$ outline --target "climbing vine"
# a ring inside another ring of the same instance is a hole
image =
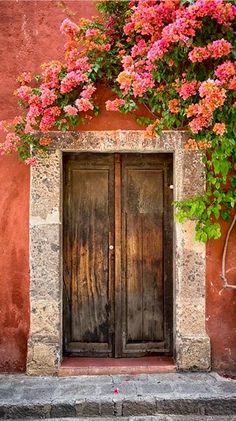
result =
[[[106,108],[111,111],[134,112],[142,103],[149,111],[150,117],[139,117],[138,122],[146,127],[147,136],[159,135],[163,129],[185,129],[189,135],[185,147],[185,153],[189,153],[193,150],[200,150],[206,171],[206,190],[204,195],[175,203],[178,220],[183,221],[188,218],[196,220],[196,239],[204,242],[211,238],[219,238],[221,234],[219,219],[229,220],[236,201],[236,60],[235,26],[236,9],[235,0],[134,0],[130,1],[98,1],[99,16],[90,20],[81,18],[77,24],[68,19],[63,20],[60,31],[67,37],[64,62],[54,61],[42,65],[42,73],[33,76],[25,71],[18,79],[20,86],[15,92],[23,113],[10,123],[2,122],[1,127],[6,133],[0,148],[1,155],[18,151],[20,159],[33,166],[37,163],[36,155],[45,153],[52,140],[47,133],[52,130],[66,131],[78,126],[100,112],[96,100],[96,90],[99,83],[110,85],[115,98],[106,102]],[[39,131],[43,133],[39,138],[35,133]]]

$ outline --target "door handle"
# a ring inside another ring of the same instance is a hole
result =
[[[113,250],[114,248],[113,244],[112,246],[111,244],[109,247],[110,250]]]

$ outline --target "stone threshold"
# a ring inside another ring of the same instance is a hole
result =
[[[98,375],[141,374],[168,373],[172,373],[176,371],[176,366],[172,357],[166,356],[147,356],[149,357],[129,358],[99,358],[77,357],[65,357],[62,362],[58,374],[60,377],[67,376],[92,375]]]

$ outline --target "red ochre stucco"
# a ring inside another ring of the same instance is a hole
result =
[[[17,372],[25,370],[29,321],[29,204],[30,172],[28,167],[18,161],[16,156],[0,157],[0,303],[0,371]],[[1,20],[0,25],[1,62],[0,67],[0,119],[10,119],[19,113],[16,104],[16,100],[12,93],[16,88],[16,77],[23,71],[39,71],[41,63],[54,59],[62,59],[64,38],[59,31],[59,26],[65,17],[77,20],[80,16],[89,17],[96,13],[93,1],[41,1],[1,0],[0,5]],[[206,327],[212,342],[212,358],[213,368],[217,369],[236,370],[236,290],[222,290],[222,283],[220,276],[222,250],[227,227],[224,223],[224,234],[221,240],[209,242],[207,246],[207,295],[206,299],[207,311]],[[134,116],[115,113],[107,113],[103,105],[101,114],[87,123],[81,130],[138,129]],[[236,273],[236,226],[230,241],[227,266],[230,281],[235,283]],[[100,88],[97,94],[101,104],[112,95],[108,89]]]

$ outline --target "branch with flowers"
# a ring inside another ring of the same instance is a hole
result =
[[[52,130],[66,131],[76,127],[100,111],[95,99],[95,94],[98,84],[104,83],[110,86],[114,93],[115,98],[106,102],[106,108],[111,111],[132,112],[142,104],[150,111],[150,117],[139,117],[138,122],[146,127],[147,135],[159,134],[164,129],[185,129],[190,134],[185,146],[187,154],[196,149],[202,151],[202,157],[206,171],[207,188],[204,195],[176,203],[178,220],[183,221],[187,218],[196,219],[196,239],[202,241],[220,237],[221,233],[219,218],[229,220],[236,201],[236,177],[235,173],[236,157],[236,64],[235,34],[236,8],[233,0],[167,0],[98,1],[99,16],[91,20],[81,19],[77,24],[67,19],[62,23],[61,32],[67,37],[64,62],[54,61],[43,65],[41,74],[33,77],[26,72],[17,79],[21,86],[15,92],[23,109],[22,117],[17,118],[10,124],[1,124],[6,133],[6,137],[0,148],[0,154],[18,151],[20,158],[28,164],[35,165],[37,160],[33,154],[45,153],[51,140],[47,133]],[[35,136],[38,131],[45,133],[45,136]]]

